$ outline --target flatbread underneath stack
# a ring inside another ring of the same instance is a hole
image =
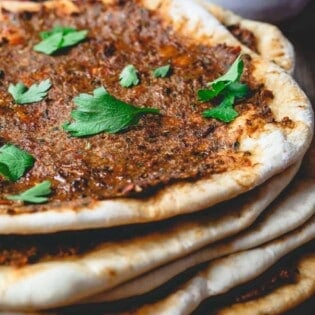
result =
[[[278,261],[282,257],[298,247],[315,238],[315,217],[314,217],[300,228],[280,238],[270,242],[263,246],[250,250],[238,253],[213,261],[209,265],[167,297],[155,303],[144,306],[131,313],[137,315],[151,314],[180,315],[187,315],[194,311],[202,301],[206,298],[224,293],[236,286],[246,282],[256,277],[261,274]]]
[[[241,303],[236,303],[225,307],[216,311],[207,313],[209,315],[247,315],[270,314],[279,315],[277,314],[282,314],[296,307],[309,298],[312,298],[315,294],[315,262],[314,245],[312,250],[311,250],[305,254],[299,255],[295,273],[296,277],[294,282],[282,285],[273,290],[267,294],[261,297]]]
[[[262,212],[291,180],[298,168],[297,164],[265,184],[229,203],[218,206],[220,211],[211,210],[202,212],[195,216],[191,215],[187,217],[179,218],[159,224],[153,224],[143,227],[139,226],[110,230],[71,232],[65,235],[39,236],[32,237],[20,236],[16,241],[14,236],[3,237],[2,244],[9,243],[26,243],[26,253],[39,246],[38,250],[34,256],[35,260],[32,264],[32,254],[26,264],[19,267],[0,267],[0,288],[4,293],[0,298],[0,307],[8,309],[34,309],[49,308],[69,304],[113,287],[132,278],[136,277],[161,265],[188,254],[208,244],[234,234],[251,225]],[[49,247],[50,255],[45,255],[36,264],[36,260],[46,251],[45,247]],[[78,246],[80,254],[71,253]],[[65,246],[60,246],[58,242],[64,242]],[[62,252],[71,254],[63,257]]]
[[[139,295],[144,294],[162,285],[174,277],[199,264],[234,253],[254,248],[274,239],[295,229],[309,220],[315,213],[315,196],[313,193],[315,190],[315,185],[314,181],[308,180],[301,182],[296,182],[283,194],[270,206],[250,228],[236,235],[205,247],[197,251],[171,263],[154,270],[138,278],[134,279],[111,290],[93,298],[89,298],[88,301],[98,302],[105,301],[113,301]],[[301,200],[303,200],[303,204],[299,205]]]

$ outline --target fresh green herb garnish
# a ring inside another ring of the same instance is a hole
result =
[[[55,26],[52,30],[39,33],[42,40],[41,42],[34,46],[34,50],[45,54],[50,55],[56,52],[61,49],[73,46],[77,44],[86,38],[88,31],[84,30],[79,31],[74,28],[69,27]]]
[[[168,65],[162,66],[158,68],[156,68],[153,72],[154,77],[159,78],[157,77],[163,78],[167,77],[169,73],[171,67],[168,63]]]
[[[139,108],[119,100],[110,94],[102,87],[94,90],[93,95],[85,94],[80,94],[78,97],[74,98],[74,103],[78,106],[76,110],[73,110],[71,114],[75,122],[66,124],[63,126],[64,130],[68,131],[72,136],[79,137],[94,135],[102,132],[113,133],[119,132],[131,126],[136,125],[142,116],[146,114],[159,114],[159,110],[154,108]]]
[[[48,31],[44,31],[40,33],[40,36],[43,40],[48,38],[53,35],[58,33],[62,33],[62,35],[65,35],[76,32],[78,31],[74,28],[70,27],[65,27],[58,25],[59,26],[55,26],[52,30]]]
[[[14,195],[10,195],[6,197],[7,199],[15,201],[21,201],[29,203],[35,203],[37,204],[44,203],[48,201],[48,197],[51,193],[51,182],[49,181],[45,181],[25,191],[20,194]]]
[[[214,118],[227,123],[235,119],[238,115],[237,111],[233,108],[234,100],[235,102],[235,97],[231,95],[226,96],[220,104],[220,105],[211,109],[205,110],[203,113],[203,117],[210,118]]]
[[[198,91],[198,96],[200,101],[206,102],[211,100],[216,97],[222,97],[222,100],[218,107],[204,111],[203,114],[204,117],[214,118],[221,121],[228,123],[235,119],[238,115],[237,111],[233,107],[235,102],[237,98],[242,98],[247,96],[249,90],[247,85],[239,82],[244,68],[244,63],[242,60],[240,55],[234,62],[226,73],[220,77],[213,81],[207,84],[211,89],[203,89]]]
[[[26,171],[30,169],[34,165],[35,159],[31,155],[15,146],[11,144],[6,144],[0,148],[0,174],[6,178],[12,181],[16,181],[24,175]]]
[[[234,82],[230,84],[225,91],[224,90],[225,95],[232,95],[236,98],[243,98],[247,96],[249,92],[249,90],[248,85],[243,83],[238,82]]]
[[[38,84],[34,84],[29,88],[28,88],[22,83],[17,83],[16,85],[10,84],[8,91],[12,96],[17,104],[25,104],[38,102],[42,100],[47,96],[48,92],[52,85],[49,79],[43,81]]]
[[[239,81],[240,78],[243,72],[244,67],[244,63],[242,59],[240,54],[233,63],[227,72],[223,75],[212,82],[208,83],[208,86],[213,86],[213,84],[218,84],[216,83],[222,82],[226,83]]]
[[[244,67],[244,63],[241,59],[240,60],[241,56],[238,56],[238,57],[234,62],[226,73],[215,80],[211,82],[207,83],[207,85],[212,89],[207,89],[199,90],[198,92],[199,100],[205,102],[210,100],[217,96],[228,86],[232,83],[239,81],[240,78],[242,74]]]
[[[121,86],[128,88],[132,86],[135,86],[139,84],[138,72],[136,68],[132,65],[127,65],[121,72],[119,77]]]

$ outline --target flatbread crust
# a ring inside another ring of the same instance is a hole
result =
[[[315,253],[311,251],[299,258],[297,265],[296,280],[294,283],[283,285],[266,295],[247,302],[237,303],[227,306],[215,311],[215,312],[210,315],[235,315],[239,314],[250,315],[266,314],[275,315],[282,314],[294,308],[315,295]],[[313,186],[315,182],[315,175],[314,171],[315,163],[315,143],[313,139],[313,142],[307,154],[306,154],[300,174],[301,180],[308,178],[306,181],[311,180]],[[301,203],[305,202],[304,201],[303,197],[300,202]],[[314,189],[312,193],[314,196]]]
[[[289,73],[292,74],[294,70],[295,57],[293,45],[290,42],[283,34],[278,27],[272,24],[245,19],[228,10],[225,9],[215,4],[212,4],[203,0],[198,0],[225,26],[237,25],[252,32],[254,34],[257,41],[257,50],[262,57],[268,61],[272,61],[284,69]]]
[[[240,151],[250,151],[253,166],[245,167],[225,173],[213,175],[210,179],[201,179],[194,183],[183,182],[166,187],[152,197],[145,200],[137,199],[118,199],[93,202],[84,207],[74,210],[72,203],[66,204],[59,208],[51,207],[45,211],[36,212],[36,207],[28,208],[32,213],[25,209],[20,213],[11,214],[7,213],[0,214],[0,233],[44,233],[65,230],[71,230],[101,227],[106,227],[159,220],[174,216],[207,208],[220,202],[234,197],[259,185],[272,176],[280,172],[301,158],[309,145],[312,136],[313,124],[313,115],[309,101],[291,77],[274,64],[266,62],[250,51],[246,47],[242,47],[242,52],[252,55],[252,63],[255,67],[254,77],[274,93],[274,98],[269,105],[276,120],[280,122],[287,117],[294,122],[295,128],[291,129],[280,125],[268,124],[261,130],[248,134],[244,133],[240,142]],[[211,15],[199,5],[190,0],[181,1],[177,0],[144,0],[140,2],[143,7],[154,11],[164,17],[165,24],[171,26],[182,36],[190,38],[195,43],[213,45],[225,43],[232,46],[239,46],[239,42]],[[231,129],[236,128],[246,120],[246,116],[237,118],[231,125]],[[8,1],[1,1],[2,5],[8,5]],[[49,1],[58,5],[59,1]],[[107,4],[112,1],[102,1]]]
[[[212,311],[210,306],[209,312],[205,313],[209,315],[259,315],[261,314],[276,315],[284,314],[298,306],[308,299],[313,297],[315,293],[315,254],[311,252],[300,256],[296,263],[296,278],[294,283],[282,285],[276,289],[261,297],[245,302],[232,304],[220,309]],[[1,315],[57,315],[57,312],[7,312],[9,311],[0,312]],[[93,306],[90,306],[90,310],[94,312]],[[128,314],[131,315],[133,312],[129,312]],[[126,311],[124,314],[127,315]]]
[[[179,218],[174,222],[167,222],[157,230],[138,237],[136,232],[133,237],[124,237],[120,240],[113,240],[107,239],[92,248],[90,247],[79,255],[74,255],[67,257],[57,257],[18,267],[6,266],[0,267],[0,289],[4,292],[0,296],[0,308],[17,310],[36,309],[44,309],[63,305],[67,305],[84,298],[102,292],[169,262],[184,256],[208,244],[232,235],[251,225],[261,213],[275,198],[290,181],[298,169],[297,164],[283,173],[276,176],[263,185],[231,202],[224,207],[219,206],[220,211],[210,211],[201,213],[196,217]],[[64,248],[65,252],[73,250],[71,246],[70,249]],[[120,232],[111,231],[115,235]],[[39,242],[43,241],[39,236]]]
[[[233,304],[223,308],[212,311],[210,307],[209,311],[205,314],[212,315],[259,315],[261,314],[276,315],[284,314],[293,309],[308,299],[315,295],[315,254],[310,252],[299,257],[296,263],[296,274],[297,276],[294,283],[282,285],[269,293],[263,296],[247,302]],[[1,315],[57,315],[57,312],[30,312],[26,313],[14,312],[0,312]],[[91,309],[93,313],[93,305]]]
[[[95,302],[112,301],[144,294],[162,285],[174,277],[199,264],[234,253],[250,249],[261,245],[295,229],[311,218],[315,213],[315,197],[313,193],[315,189],[315,185],[314,181],[309,180],[297,181],[271,206],[267,208],[259,219],[248,229],[243,231],[237,235],[207,246],[197,251],[171,263],[156,269],[140,277],[136,278],[95,297],[89,298],[85,302]],[[303,204],[300,203],[303,199]]]
[[[250,250],[238,253],[213,261],[209,265],[167,297],[155,303],[144,306],[135,311],[130,313],[136,315],[153,314],[187,315],[194,311],[202,301],[211,296],[219,295],[226,292],[232,288],[255,278],[266,270],[291,251],[315,238],[315,216],[302,227],[293,232],[289,233],[282,237],[257,248]]]
[[[288,311],[293,309],[308,299],[313,297],[315,294],[315,253],[307,253],[297,261],[297,280],[292,284],[283,285],[266,295],[248,302],[236,303],[211,313],[211,315],[257,315],[261,314],[278,315],[283,314]]]

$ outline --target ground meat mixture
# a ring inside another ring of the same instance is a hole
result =
[[[60,201],[77,200],[88,196],[97,200],[122,196],[145,196],[151,191],[167,184],[184,180],[195,180],[251,164],[247,152],[240,152],[237,143],[244,130],[230,131],[230,125],[211,119],[202,118],[201,112],[214,104],[198,102],[196,94],[198,90],[225,72],[239,54],[239,48],[222,45],[211,47],[189,44],[188,40],[175,35],[173,29],[163,27],[160,17],[156,14],[139,7],[134,1],[119,1],[115,5],[107,6],[92,1],[79,4],[82,13],[67,17],[43,10],[35,14],[16,14],[4,12],[1,22],[0,40],[0,143],[12,143],[31,153],[37,159],[34,167],[21,179],[15,183],[0,179],[1,203],[6,203],[4,195],[18,193],[43,180],[52,181],[54,191],[51,200]],[[162,115],[158,116],[149,115],[141,119],[139,125],[117,134],[102,134],[85,138],[72,138],[60,127],[71,119],[71,111],[76,107],[72,99],[82,93],[89,93],[102,85],[115,97],[135,105],[159,108]],[[242,80],[250,85],[251,96],[236,106],[239,114],[250,113],[248,128],[256,129],[274,120],[267,105],[270,95],[250,77],[252,68],[249,57],[244,56],[246,67]],[[56,25],[70,26],[89,31],[87,40],[72,48],[50,56],[33,51],[33,46],[40,41],[39,33]],[[53,85],[47,97],[39,103],[27,105],[16,105],[8,91],[8,84],[22,82],[28,86],[49,78]],[[132,64],[138,69],[141,82],[138,86],[128,89],[121,87],[118,78],[121,71],[127,64]],[[168,79],[154,78],[151,70],[167,63],[172,64],[172,74]]]
[[[228,26],[229,31],[243,44],[250,48],[252,50],[256,52],[258,52],[257,45],[257,43],[255,35],[250,31],[246,29],[241,28],[239,24],[236,24]]]

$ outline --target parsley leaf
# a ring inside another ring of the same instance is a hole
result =
[[[68,27],[57,26],[52,29],[52,30],[39,33],[42,41],[35,45],[33,49],[38,52],[44,53],[45,54],[50,55],[56,52],[61,49],[69,47],[77,44],[86,38],[88,31],[84,30],[79,31],[74,28]]]
[[[38,204],[40,203],[44,203],[48,201],[48,197],[51,193],[51,182],[49,181],[45,181],[39,184],[38,184],[31,188],[25,191],[20,194],[7,196],[7,199],[15,201],[23,201],[29,203],[34,203]]]
[[[159,67],[159,68],[154,69],[153,74],[155,78],[159,78],[157,77],[163,78],[167,77],[169,73],[171,67],[168,63],[167,65]]]
[[[202,89],[198,91],[199,100],[204,102],[212,100],[213,98],[220,97],[222,102],[217,107],[203,111],[203,116],[207,118],[214,118],[221,121],[228,123],[235,119],[238,115],[237,111],[233,107],[235,102],[237,98],[243,98],[247,96],[249,91],[247,84],[239,82],[244,69],[244,63],[241,59],[241,54],[234,62],[226,73],[220,77],[213,81],[207,84],[212,89]]]
[[[224,88],[224,86],[221,90],[221,86],[220,88],[213,89],[209,90],[210,89],[204,89],[198,90],[198,97],[199,101],[205,102],[209,101],[217,96],[221,93]]]
[[[46,39],[51,36],[58,33],[63,33],[61,34],[66,35],[70,33],[76,32],[76,29],[71,27],[64,27],[57,25],[59,26],[55,26],[52,30],[48,31],[41,32],[40,35],[41,39]]]
[[[243,84],[239,82],[234,82],[230,84],[224,92],[226,94],[235,96],[237,98],[243,98],[247,96],[249,92],[249,89],[247,84]]]
[[[203,113],[203,117],[208,118],[214,118],[218,120],[222,121],[226,123],[233,121],[238,115],[238,112],[233,108],[234,100],[235,102],[235,98],[233,95],[229,95],[225,98],[224,98],[220,105],[211,109],[205,110]]]
[[[227,82],[227,83],[231,82],[235,82],[239,80],[243,72],[244,67],[244,63],[242,59],[240,54],[233,63],[225,74],[213,81],[207,84],[209,86],[213,86],[213,84],[216,84],[220,82]]]
[[[125,67],[120,74],[120,76],[119,77],[121,86],[128,88],[132,86],[135,86],[139,84],[138,73],[137,69],[132,65],[130,64]]]
[[[226,73],[215,80],[211,82],[207,83],[207,86],[211,87],[211,90],[207,89],[199,90],[198,93],[199,100],[205,102],[210,100],[217,96],[228,86],[232,83],[235,82],[239,81],[240,78],[242,74],[244,67],[244,63],[242,59],[240,54],[238,57],[233,63],[229,69]]]
[[[85,94],[80,94],[78,97],[74,98],[74,103],[78,106],[77,110],[73,110],[71,114],[75,122],[71,123],[67,123],[63,125],[63,128],[73,136],[80,137],[89,136],[103,132],[112,133],[117,133],[133,125],[136,125],[142,116],[146,114],[159,114],[159,110],[154,108],[139,108],[119,100],[110,94],[102,87],[94,90],[93,95]]]
[[[10,84],[8,91],[12,96],[17,104],[22,104],[33,103],[38,102],[42,100],[47,96],[48,92],[52,85],[49,79],[48,79],[44,81],[43,81],[38,84],[34,84],[29,88],[28,88],[22,83],[17,83],[16,85]]]
[[[23,176],[25,172],[33,166],[35,159],[31,155],[15,146],[11,144],[6,144],[0,148],[0,174],[6,178],[12,181],[16,181]]]

